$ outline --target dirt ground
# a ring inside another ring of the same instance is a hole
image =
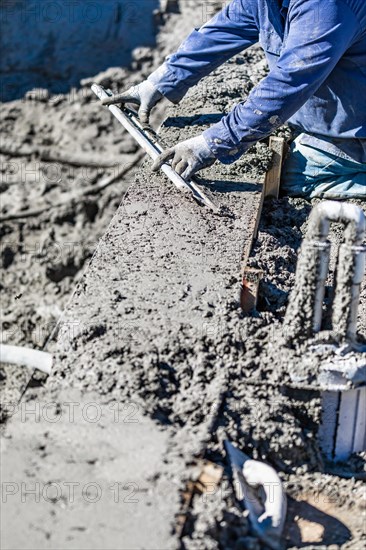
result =
[[[264,270],[257,312],[245,318],[236,302],[227,304],[226,321],[219,338],[215,337],[215,359],[205,342],[190,340],[190,348],[178,362],[190,361],[199,348],[202,370],[190,384],[191,396],[180,390],[190,373],[178,370],[179,384],[175,384],[174,375],[142,381],[133,378],[123,386],[127,392],[136,392],[144,401],[144,409],[153,417],[179,427],[189,422],[199,430],[201,419],[198,403],[202,381],[208,383],[224,359],[228,370],[223,398],[206,449],[206,457],[223,466],[225,473],[220,491],[204,502],[194,497],[189,521],[181,542],[185,549],[261,549],[261,543],[250,533],[247,519],[238,511],[229,482],[229,471],[223,451],[223,440],[228,438],[249,455],[269,462],[281,473],[289,499],[286,544],[288,548],[336,548],[361,550],[365,542],[365,495],[361,481],[328,474],[316,441],[316,427],[319,420],[319,396],[316,392],[304,393],[285,391],[286,371],[278,342],[281,338],[281,326],[295,275],[298,250],[306,230],[308,216],[315,202],[285,198],[266,201],[257,238],[248,265]],[[99,241],[123,198],[135,180],[142,158],[135,144],[95,101],[89,87],[93,81],[120,90],[148,75],[194,26],[202,24],[202,14],[193,1],[181,3],[181,13],[164,13],[165,24],[159,28],[157,49],[136,50],[133,67],[126,69],[115,68],[82,82],[80,88],[56,98],[38,90],[24,99],[4,104],[0,127],[3,137],[0,145],[1,178],[2,342],[54,350],[56,336],[54,329],[77,284],[82,278]],[[217,72],[202,104],[195,102],[194,108],[205,111],[205,102],[220,113],[226,112],[267,73],[259,48],[253,48],[232,61],[229,70],[238,83],[227,92],[225,72]],[[30,380],[27,372],[1,365],[0,378],[4,420],[10,405],[20,398]],[[228,181],[239,172],[254,177],[270,166],[271,156],[265,143],[256,146],[241,161],[225,168]],[[360,340],[366,339],[366,285],[362,289],[359,323]],[[166,363],[179,356],[188,339],[183,333],[181,340],[164,351]],[[74,383],[75,372],[68,370],[67,363],[56,373],[66,386]],[[179,140],[198,130],[193,126],[168,132]],[[332,228],[331,240],[338,243],[342,237],[340,227]],[[155,124],[166,117],[164,105],[156,115]],[[101,378],[93,389],[108,393]],[[332,282],[335,267],[333,258],[328,284]],[[355,472],[360,466],[360,457],[355,457]],[[32,379],[31,386],[43,383]],[[289,136],[284,127],[279,134]]]
[[[126,68],[116,67],[82,81],[79,88],[71,89],[68,94],[51,94],[46,90],[38,89],[27,93],[24,99],[2,103],[0,154],[1,184],[0,188],[1,252],[2,277],[1,286],[1,326],[2,342],[29,346],[38,349],[50,348],[54,328],[77,283],[80,279],[101,238],[134,178],[143,157],[136,144],[128,134],[123,132],[107,110],[101,108],[90,88],[94,81],[117,92],[138,83],[160,65],[166,55],[175,49],[189,32],[193,21],[198,27],[202,22],[202,11],[197,9],[195,2],[186,1],[182,3],[183,14],[176,13],[176,8],[161,15],[156,49],[141,48],[134,51],[132,67]],[[10,401],[21,394],[28,377],[17,369],[0,366],[2,403]],[[166,103],[154,114],[154,126],[163,120]]]

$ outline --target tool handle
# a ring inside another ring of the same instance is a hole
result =
[[[129,112],[127,114],[116,105],[112,104],[107,106],[111,112],[143,149],[154,161],[164,150],[153,135],[151,140],[147,135],[152,132],[147,129],[145,130],[136,116]],[[178,189],[184,192],[192,194],[196,201],[206,206],[215,212],[219,211],[218,207],[205,195],[193,181],[188,183],[168,164],[163,164],[161,167],[162,172],[167,176]],[[97,84],[93,84],[91,88],[100,100],[110,97],[113,94]]]
[[[131,120],[117,105],[109,105],[108,108],[117,119],[138,143],[147,154],[155,161],[162,152],[162,148],[148,139],[144,136],[141,129],[137,128],[135,124]],[[163,164],[161,169],[174,184],[181,190],[187,192],[191,192],[190,188],[187,184],[168,164]],[[101,87],[95,84],[91,88],[92,90],[101,100],[109,97],[108,93]]]

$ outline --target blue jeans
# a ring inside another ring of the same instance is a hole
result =
[[[353,198],[366,199],[366,164],[342,158],[307,144],[301,143],[302,133],[293,142],[288,156],[283,167],[281,188],[282,194],[290,196],[312,198],[317,197],[334,199]]]

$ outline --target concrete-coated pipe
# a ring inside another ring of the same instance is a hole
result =
[[[308,338],[315,332],[321,331],[323,306],[323,302],[325,290],[325,283],[328,273],[330,254],[330,242],[310,241],[304,240],[301,249],[297,266],[295,284],[292,292],[287,310],[284,324],[286,333],[289,339]]]
[[[333,330],[340,339],[355,340],[357,332],[357,317],[360,298],[361,286],[364,277],[365,269],[366,247],[358,246],[350,246],[347,244],[342,244],[339,249],[338,263],[335,286],[335,296],[333,304],[333,309],[332,322]]]
[[[286,312],[285,325],[290,340],[302,337],[309,337],[312,332],[321,331],[322,313],[325,286],[329,265],[329,248],[330,244],[327,239],[331,223],[341,223],[345,226],[344,237],[344,243],[339,247],[339,251],[332,319],[333,329],[338,339],[345,339],[354,340],[357,332],[357,315],[360,293],[360,288],[365,269],[365,249],[361,246],[365,237],[366,229],[366,218],[362,209],[356,205],[334,201],[325,201],[315,206],[310,215],[307,234],[302,245],[296,273],[295,286],[290,298],[289,305]]]

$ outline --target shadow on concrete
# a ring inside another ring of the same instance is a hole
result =
[[[185,116],[169,117],[164,123],[164,127],[171,127],[182,128],[188,126],[203,126],[215,124],[221,120],[225,113],[206,113],[189,116]]]
[[[158,6],[159,0],[75,0],[68,2],[61,0],[9,0],[1,7],[0,22],[0,45],[2,53],[0,58],[1,102],[21,98],[28,90],[36,88],[45,88],[54,93],[67,93],[71,87],[79,85],[81,79],[92,76],[110,67],[127,65],[131,60],[131,52],[135,47],[155,45],[155,28],[153,12]]]
[[[351,531],[344,523],[331,514],[335,511],[335,507],[328,503],[326,507],[321,501],[319,507],[311,504],[305,501],[296,501],[295,499],[288,497],[288,509],[286,525],[286,538],[290,543],[298,548],[309,547],[314,547],[335,544],[340,546],[351,539]],[[324,506],[325,510],[320,509]]]
[[[228,180],[216,180],[214,181],[196,177],[195,180],[199,185],[209,190],[217,192],[222,194],[236,192],[242,193],[251,192],[261,191],[263,185],[244,181],[242,182],[236,182]]]

